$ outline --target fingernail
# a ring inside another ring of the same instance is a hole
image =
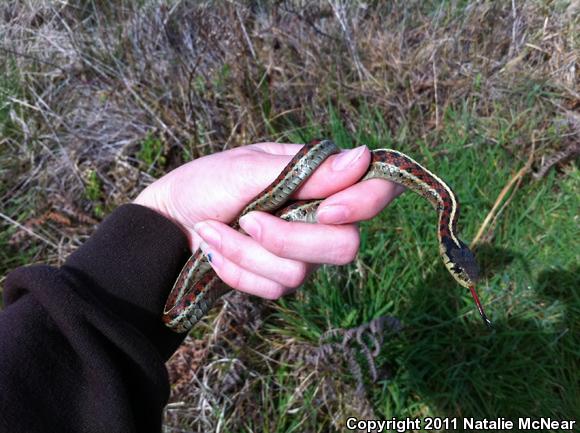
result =
[[[341,171],[345,169],[356,161],[363,153],[366,146],[362,144],[361,146],[341,153],[335,158],[332,165],[332,169],[335,171]]]
[[[214,267],[219,267],[221,264],[222,260],[222,256],[218,253],[211,249],[209,245],[206,243],[202,241],[199,247],[206,257],[209,263]]]
[[[261,231],[261,227],[259,223],[254,216],[255,215],[249,214],[245,215],[240,219],[239,223],[241,227],[247,234],[256,239],[260,238]]]
[[[318,210],[316,215],[318,223],[329,224],[339,224],[347,222],[350,215],[350,210],[347,206],[338,204],[336,205],[328,205],[323,208]]]
[[[221,247],[221,236],[218,231],[207,222],[200,222],[194,225],[194,229],[197,234],[208,243],[214,246],[215,248],[220,249]]]

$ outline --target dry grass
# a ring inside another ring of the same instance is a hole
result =
[[[3,2],[0,6],[0,68],[18,84],[0,89],[0,102],[8,117],[0,145],[0,207],[14,249],[38,248],[36,259],[58,264],[91,233],[96,222],[113,208],[129,201],[156,177],[193,157],[265,139],[309,138],[318,131],[311,125],[326,125],[338,116],[349,134],[372,136],[376,131],[360,119],[363,112],[381,121],[397,141],[436,146],[443,140],[443,125],[450,110],[468,106],[490,136],[488,145],[505,147],[516,159],[527,160],[533,136],[536,143],[534,166],[537,170],[578,141],[579,78],[578,1],[444,1],[438,2],[404,1],[386,2],[381,6],[357,2],[271,2],[123,1],[113,6],[101,0],[72,1],[25,0]],[[263,378],[292,358],[298,343],[291,338],[267,342],[261,335],[266,309],[240,299],[211,323],[211,332],[183,346],[169,365],[175,385],[167,417],[168,431],[178,431],[183,422],[196,424],[200,431],[239,431],[249,418],[259,426],[282,406],[267,403],[287,391],[294,397],[283,405],[288,411],[307,404],[325,406],[328,425],[337,427],[348,413],[372,414],[371,404],[353,387],[307,362],[276,382],[281,389],[270,389]],[[247,360],[237,355],[248,339],[256,339],[256,352]],[[311,383],[318,383],[314,395],[301,394]],[[336,362],[348,370],[348,358]],[[295,392],[283,388],[301,384]]]

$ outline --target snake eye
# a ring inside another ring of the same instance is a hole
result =
[[[475,257],[471,250],[462,242],[460,240],[461,247],[455,249],[450,252],[450,256],[457,265],[463,269],[472,282],[476,282],[479,277],[479,267]]]
[[[459,247],[450,237],[444,237],[441,242],[445,247],[447,256],[450,258],[454,266],[457,270],[459,272],[463,271],[472,282],[476,282],[479,276],[479,267],[475,257],[471,250],[459,239]]]

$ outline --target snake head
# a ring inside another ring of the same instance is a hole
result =
[[[492,328],[491,322],[488,318],[480,301],[475,289],[475,284],[479,275],[479,267],[472,251],[460,240],[457,242],[449,237],[445,236],[441,238],[441,252],[445,259],[445,264],[449,271],[459,284],[470,289],[471,294],[475,302],[480,315],[487,327]]]
[[[474,286],[479,276],[479,267],[472,251],[459,239],[457,244],[453,239],[445,235],[441,240],[442,252],[447,259],[445,262],[446,266],[452,275],[463,287]]]

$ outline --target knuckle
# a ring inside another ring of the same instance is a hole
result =
[[[284,257],[286,252],[287,246],[286,237],[280,233],[278,233],[273,236],[267,236],[267,238],[263,239],[265,246],[268,250],[274,254],[279,257]]]
[[[223,249],[223,253],[227,256],[229,260],[236,263],[240,263],[244,260],[245,252],[246,251],[242,246],[240,242],[232,241],[228,241],[224,243]]]
[[[235,265],[230,263],[224,266],[222,271],[222,275],[219,275],[222,280],[228,285],[233,288],[238,289],[242,289],[241,282],[242,284],[242,269]]]
[[[335,251],[336,252],[335,259],[335,264],[342,265],[347,264],[353,261],[356,257],[359,248],[360,242],[360,237],[357,229],[353,229],[348,235],[344,242],[340,244]]]
[[[231,169],[233,173],[239,174],[238,179],[242,188],[256,188],[256,178],[254,175],[256,168],[268,155],[255,149],[249,149],[244,146],[242,148],[238,148],[234,150],[240,149],[236,156],[229,161],[230,165],[227,169]]]
[[[236,157],[231,160],[232,169],[244,172],[255,169],[255,154],[247,152],[240,152]]]
[[[265,296],[268,299],[273,300],[277,300],[281,298],[286,292],[286,290],[284,286],[277,284],[275,284],[275,285],[271,287],[266,291]]]
[[[284,282],[287,287],[294,288],[298,288],[304,281],[307,275],[307,267],[305,263],[299,262],[289,267],[286,276],[285,274]]]

